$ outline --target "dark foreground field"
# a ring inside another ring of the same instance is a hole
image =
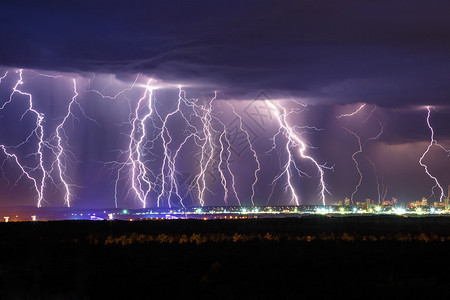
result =
[[[158,297],[187,299],[194,295],[198,299],[272,298],[277,299],[295,298],[312,299],[336,298],[340,295],[364,299],[388,296],[402,299],[422,297],[447,299],[450,295],[450,218],[446,217],[311,217],[287,219],[269,219],[213,221],[190,220],[125,222],[121,221],[71,221],[8,223],[0,223],[0,290],[2,299],[25,298],[35,299],[72,298],[130,298],[134,296],[151,299]]]

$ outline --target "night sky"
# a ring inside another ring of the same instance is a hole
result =
[[[14,155],[39,186],[45,170],[49,176],[45,179],[42,206],[64,206],[65,187],[58,174],[58,166],[64,169],[63,177],[69,185],[71,205],[75,207],[143,207],[133,188],[132,161],[127,161],[133,117],[140,100],[149,93],[145,86],[151,78],[153,114],[145,120],[146,136],[142,138],[141,157],[153,185],[145,200],[147,207],[155,206],[163,184],[169,180],[167,168],[161,173],[164,156],[162,122],[176,107],[181,85],[187,99],[197,99],[195,105],[206,107],[215,96],[212,108],[212,127],[215,131],[215,156],[207,167],[205,205],[237,205],[238,201],[231,189],[225,202],[218,160],[227,156],[229,144],[231,173],[222,165],[229,189],[233,172],[241,205],[250,205],[256,165],[253,148],[261,163],[253,199],[256,205],[295,204],[287,184],[287,172],[274,182],[289,157],[286,147],[288,139],[278,132],[277,114],[270,103],[291,112],[287,118],[295,133],[308,147],[306,154],[318,162],[324,172],[327,205],[351,196],[355,202],[370,198],[377,202],[394,198],[403,203],[427,198],[431,201],[440,201],[440,187],[432,189],[437,181],[446,194],[450,181],[450,100],[450,3],[446,1],[165,1],[108,1],[1,1],[0,9],[0,136],[2,171],[0,179],[0,205],[36,205],[39,194],[10,155]],[[192,180],[198,174],[202,151],[192,138],[177,156],[175,177],[185,206],[199,206],[198,190]],[[322,204],[319,170],[309,159],[300,158],[298,148],[293,147],[294,162],[301,172],[290,169],[291,181],[299,197],[298,204]],[[192,133],[178,114],[170,118],[167,129],[173,140],[169,147],[171,158],[185,137]],[[160,196],[162,206],[181,206],[180,200],[165,193]],[[33,112],[29,108],[29,96],[12,91],[21,75],[23,80],[18,89],[33,96]],[[191,114],[193,110],[185,105],[182,109],[199,130],[202,121]],[[59,153],[57,132],[62,133],[60,143],[64,148],[61,165],[54,162]],[[38,139],[42,132],[42,162],[39,166]],[[220,134],[226,132],[228,143],[220,149]],[[435,180],[429,177],[418,159],[428,150],[422,161]],[[70,108],[74,109],[62,128],[58,128]],[[35,130],[39,114],[43,117],[42,130]],[[431,131],[427,124],[427,114],[435,135],[431,147]],[[75,81],[78,95],[72,107]],[[137,117],[143,117],[146,108],[142,107]],[[241,127],[232,106],[242,119]],[[358,187],[360,179],[357,166],[364,177]],[[243,140],[244,136],[250,139],[252,147]],[[356,135],[360,138],[362,149],[360,152]],[[142,178],[137,180],[144,187]]]

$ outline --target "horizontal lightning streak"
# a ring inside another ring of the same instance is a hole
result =
[[[353,116],[363,109],[366,105],[366,103],[363,103],[363,104],[359,106],[359,108],[355,111],[351,113],[345,114],[340,115],[335,118],[338,118],[349,117]]]

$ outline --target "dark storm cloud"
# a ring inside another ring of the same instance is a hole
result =
[[[3,1],[0,5],[0,65],[71,71],[120,72],[143,72],[168,81],[206,83],[220,86],[236,93],[263,88],[267,90],[283,91],[320,101],[336,103],[366,101],[385,106],[402,106],[406,104],[444,104],[449,100],[450,86],[450,3],[446,1],[235,1],[135,1]]]

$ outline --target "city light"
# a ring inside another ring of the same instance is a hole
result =
[[[358,202],[354,205],[342,205],[340,202],[330,205],[274,206],[256,206],[251,208],[238,206],[220,206],[188,207],[175,209],[171,208],[123,209],[75,209],[65,210],[40,208],[32,214],[22,214],[18,211],[10,214],[15,217],[4,216],[4,222],[63,220],[69,219],[74,220],[88,220],[92,221],[113,220],[163,220],[186,219],[225,219],[256,218],[272,218],[276,215],[278,217],[297,217],[319,215],[334,216],[355,216],[362,215],[366,216],[385,215],[402,215],[419,216],[426,215],[433,216],[450,215],[450,207],[448,199],[445,197],[445,203],[437,202],[430,204],[424,197],[421,201],[410,202],[407,206],[392,204],[374,205],[368,201],[362,202]]]

